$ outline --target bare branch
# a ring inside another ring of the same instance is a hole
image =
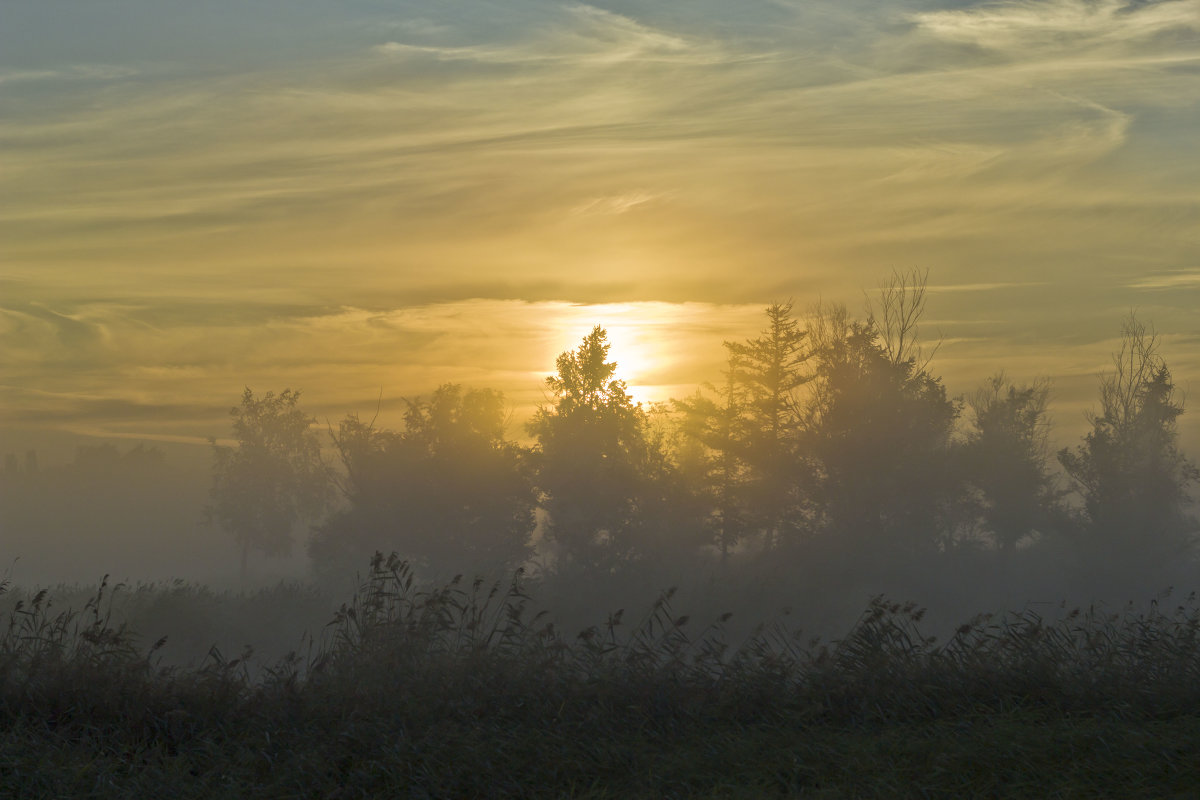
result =
[[[919,341],[919,322],[925,311],[927,300],[928,269],[922,271],[915,268],[906,272],[895,270],[887,281],[879,289],[878,305],[868,297],[868,317],[870,322],[875,325],[882,338],[885,349],[890,359],[897,364],[911,360],[919,371],[925,370],[941,345],[940,340],[927,355]]]
[[[1120,427],[1128,425],[1138,413],[1141,390],[1165,363],[1158,353],[1159,336],[1131,312],[1122,325],[1122,341],[1120,349],[1112,355],[1113,371],[1100,374],[1101,416],[1107,418]]]

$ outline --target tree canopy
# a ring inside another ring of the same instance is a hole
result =
[[[233,534],[242,551],[242,570],[244,576],[249,552],[255,549],[268,556],[286,555],[292,550],[295,526],[302,521],[316,518],[327,506],[330,495],[329,471],[322,459],[318,437],[312,426],[317,421],[298,408],[299,392],[286,389],[277,395],[270,391],[257,399],[250,388],[245,388],[240,405],[230,409],[235,447],[228,447],[211,440],[214,454],[213,479],[207,511],[208,518]]]
[[[984,529],[1003,552],[1012,553],[1021,541],[1054,528],[1061,493],[1049,468],[1047,407],[1050,393],[1049,382],[1042,380],[1031,385],[1015,386],[1001,373],[997,373],[967,399],[972,418],[963,449],[963,466],[967,480],[979,493],[979,512]]]
[[[1132,315],[1123,326],[1121,347],[1113,357],[1113,369],[1100,377],[1100,410],[1091,416],[1092,429],[1078,448],[1059,451],[1059,460],[1083,497],[1082,533],[1088,548],[1105,557],[1161,560],[1179,557],[1193,548],[1198,525],[1188,510],[1190,485],[1200,477],[1196,467],[1178,448],[1176,421],[1184,410],[1169,369],[1158,351],[1158,337]]]
[[[1057,453],[1070,489],[1049,459],[1049,381],[1016,384],[1000,372],[966,397],[950,397],[919,334],[927,293],[925,273],[894,273],[862,318],[840,305],[817,306],[799,320],[788,302],[769,305],[761,331],[743,340],[726,342],[724,379],[668,406],[636,404],[620,376],[605,329],[596,325],[574,348],[561,353],[544,385],[547,400],[525,424],[532,445],[507,439],[508,410],[501,392],[443,384],[426,399],[406,401],[403,430],[390,432],[349,414],[331,434],[342,467],[334,473],[322,462],[317,434],[292,390],[256,398],[248,388],[232,415],[236,447],[216,446],[210,516],[234,533],[244,552],[285,553],[298,523],[327,511],[332,480],[342,501],[314,527],[308,550],[318,570],[364,566],[375,551],[394,551],[427,575],[510,570],[539,555],[543,575],[604,577],[711,558],[725,569],[732,563],[864,565],[884,570],[956,553],[1000,552],[999,564],[1016,566],[1033,547],[1066,547],[1086,572],[1096,560],[1154,568],[1191,554],[1200,526],[1191,514],[1189,490],[1200,473],[1180,450],[1176,425],[1184,407],[1154,334],[1132,317],[1125,323],[1121,347],[1099,385],[1100,406],[1082,443]],[[5,474],[25,475],[13,458]]]
[[[526,450],[505,438],[506,405],[503,393],[488,389],[464,389],[458,384],[444,384],[427,400],[408,401],[403,432],[381,431],[351,415],[341,423],[334,438],[345,470],[341,488],[347,505],[315,530],[309,553],[325,569],[344,564],[364,565],[374,551],[395,551],[428,574],[444,575],[466,570],[483,572],[512,569],[530,557],[535,503]]]
[[[536,412],[527,429],[537,440],[537,484],[548,516],[546,539],[553,547],[558,569],[577,569],[595,573],[611,572],[645,555],[670,524],[664,508],[670,497],[670,469],[662,457],[661,441],[651,434],[648,412],[632,400],[623,381],[615,377],[617,363],[607,359],[610,347],[605,329],[596,325],[576,349],[562,353],[556,361],[557,373],[545,380],[552,400]]]

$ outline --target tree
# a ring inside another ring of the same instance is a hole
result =
[[[796,451],[799,417],[796,391],[810,379],[803,371],[809,355],[805,349],[806,335],[792,315],[792,305],[775,303],[766,309],[768,324],[760,336],[741,342],[725,342],[728,363],[722,388],[707,387],[717,397],[709,398],[700,393],[674,404],[684,414],[685,430],[713,453],[706,464],[713,510],[708,523],[724,560],[733,546],[753,532],[759,532],[767,549],[793,538],[805,525],[805,471]]]
[[[558,570],[578,569],[606,574],[637,557],[644,528],[640,523],[652,498],[645,479],[653,455],[647,441],[647,414],[627,393],[625,383],[615,377],[616,363],[607,360],[610,347],[605,330],[597,325],[583,340],[577,349],[560,354],[556,362],[557,374],[545,380],[554,402],[539,409],[527,425],[529,433],[537,438],[538,484],[549,519],[546,530],[546,539],[557,548]]]
[[[246,387],[240,405],[231,408],[233,435],[239,445],[235,448],[223,446],[210,438],[214,455],[213,478],[206,516],[233,534],[241,549],[241,574],[245,577],[249,552],[254,549],[268,556],[286,556],[292,549],[294,528],[301,521],[316,518],[327,506],[330,495],[329,472],[321,457],[319,441],[311,426],[316,422],[298,407],[299,392],[285,389],[279,395],[269,392],[259,399]]]
[[[488,389],[465,390],[457,384],[444,384],[426,401],[408,401],[404,432],[381,431],[351,415],[340,424],[335,439],[346,472],[341,485],[347,506],[316,529],[308,550],[318,572],[365,563],[375,551],[395,551],[439,578],[465,571],[483,572],[514,569],[530,557],[536,500],[525,449],[505,439],[506,407],[503,393]]]
[[[676,570],[685,567],[707,541],[706,520],[710,511],[703,471],[704,451],[684,430],[686,419],[660,402],[646,409],[642,422],[642,457],[637,466],[637,511],[636,554],[646,566]]]
[[[1015,386],[1001,373],[990,379],[967,399],[971,413],[971,428],[962,449],[965,475],[980,495],[980,519],[1000,550],[1008,555],[1014,552],[1019,542],[1029,536],[1047,532],[1057,519],[1060,493],[1048,467],[1048,431],[1047,407],[1050,390],[1048,382],[1038,381],[1031,385]]]
[[[803,370],[809,356],[805,348],[806,333],[792,315],[791,302],[773,304],[766,309],[767,326],[760,336],[741,343],[726,342],[733,380],[745,393],[742,418],[736,428],[732,442],[738,455],[747,466],[746,501],[750,525],[762,532],[764,544],[768,549],[795,537],[802,528],[804,519],[801,466],[796,453],[799,415],[796,390],[811,379]]]
[[[1121,348],[1113,357],[1113,370],[1100,377],[1100,411],[1090,416],[1092,429],[1074,453],[1065,448],[1059,452],[1059,460],[1075,484],[1084,501],[1083,524],[1089,548],[1095,555],[1156,565],[1186,553],[1193,545],[1198,523],[1188,512],[1189,486],[1200,477],[1200,472],[1178,449],[1176,419],[1185,411],[1165,362],[1158,352],[1158,337],[1132,315],[1123,324]]]
[[[946,395],[943,384],[918,361],[913,316],[900,315],[908,329],[903,346],[897,339],[890,346],[872,314],[865,322],[852,321],[843,307],[818,308],[808,328],[813,341],[814,381],[803,411],[804,449],[813,461],[817,476],[814,499],[826,529],[847,547],[860,552],[890,553],[944,547],[950,534],[946,515],[959,493],[951,462],[952,436],[959,409]],[[923,284],[904,296],[915,308],[923,308]]]
[[[692,477],[697,496],[707,507],[703,522],[708,534],[709,543],[717,548],[723,564],[727,561],[731,550],[744,539],[749,529],[749,514],[746,501],[747,466],[738,453],[746,412],[745,391],[736,379],[737,357],[731,354],[722,387],[705,386],[717,397],[708,397],[699,389],[690,397],[672,402],[681,419],[680,428],[690,446],[680,466]]]
[[[890,361],[897,364],[911,361],[918,371],[925,370],[936,352],[937,346],[927,356],[920,341],[920,321],[925,311],[928,298],[928,270],[913,269],[906,272],[894,270],[889,278],[880,286],[878,302],[867,298],[868,320],[878,332],[880,342]]]

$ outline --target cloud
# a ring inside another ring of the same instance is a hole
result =
[[[928,285],[927,289],[931,294],[942,293],[969,292],[988,292],[992,291],[1045,285],[1043,282],[988,282],[952,284]]]
[[[39,392],[0,385],[0,393],[12,406],[5,415],[6,422],[40,425],[60,425],[66,423],[137,423],[153,426],[157,423],[202,418],[212,414],[213,409],[209,406],[166,402],[150,403],[127,399],[74,393]]]
[[[1196,0],[1130,5],[1107,1],[934,3],[621,3],[619,9],[526,0],[499,5],[467,2],[338,11],[293,32],[315,50],[284,43],[257,11],[234,17],[260,49],[237,53],[237,70],[210,58],[231,44],[213,39],[190,43],[210,61],[145,69],[139,81],[49,58],[14,59],[0,78],[15,101],[1,123],[0,239],[5,242],[0,361],[8,384],[166,404],[179,392],[224,409],[230,387],[304,382],[330,407],[379,392],[426,391],[443,379],[524,387],[521,403],[535,402],[541,386],[528,375],[555,355],[544,330],[521,318],[576,319],[555,302],[745,304],[750,310],[778,298],[857,297],[896,264],[930,268],[943,318],[1004,320],[982,331],[946,328],[969,371],[991,347],[1037,361],[1037,346],[1099,348],[1131,290],[1189,286],[1200,173],[1192,156],[1199,86]],[[145,53],[91,49],[86,59],[152,65]],[[1164,314],[1186,314],[1186,299],[1158,291]],[[665,384],[686,379],[683,367],[652,378]],[[686,315],[664,314],[677,325],[705,325]],[[537,341],[538,358],[513,355]]]
[[[590,214],[623,214],[640,206],[651,203],[665,195],[661,193],[653,193],[640,190],[636,190],[627,193],[598,197],[588,200],[572,209],[572,213],[585,215]]]
[[[476,62],[482,65],[551,64],[596,67],[633,63],[711,64],[747,58],[746,54],[736,55],[712,39],[705,40],[681,35],[637,21],[631,17],[585,4],[573,4],[552,14],[550,20],[534,29],[532,35],[507,44],[446,45],[392,40],[373,46],[371,51],[382,57],[409,61],[425,59]],[[426,41],[433,37],[427,28],[411,30],[416,38]],[[447,28],[440,28],[436,33],[445,33]]]
[[[35,302],[0,305],[0,365],[15,367],[35,365],[63,368],[88,360],[107,339],[107,331],[103,324],[82,314],[65,314]]]
[[[1173,272],[1156,274],[1127,283],[1128,288],[1142,290],[1160,290],[1183,289],[1195,287],[1200,287],[1200,268],[1191,270],[1181,270]]]
[[[1127,52],[1160,46],[1159,36],[1175,31],[1195,31],[1200,28],[1200,3],[1195,0],[1167,0],[1163,2],[1129,3],[1122,0],[1017,0],[1013,2],[997,2],[971,8],[916,13],[911,17],[922,30],[937,38],[970,44],[1027,58],[1033,56],[1060,59],[1066,54],[1091,51],[1108,52]]]
[[[103,252],[99,237],[217,237],[256,225],[281,228],[294,220],[334,216],[328,229],[372,226],[351,239],[371,238],[391,224],[442,233],[444,224],[469,225],[482,235],[481,220],[512,230],[541,225],[547,213],[586,209],[609,214],[645,205],[605,176],[650,173],[638,189],[666,211],[685,197],[698,201],[736,169],[776,169],[781,180],[850,187],[891,180],[899,187],[875,196],[916,208],[910,187],[949,184],[964,204],[995,205],[983,192],[963,196],[962,180],[988,173],[995,186],[1013,177],[1042,179],[1100,158],[1126,143],[1132,116],[1111,106],[993,72],[900,74],[812,83],[831,74],[824,58],[784,59],[786,39],[768,43],[682,33],[626,15],[579,4],[555,11],[520,35],[506,29],[491,39],[452,45],[426,41],[451,35],[411,29],[415,43],[395,41],[377,47],[399,61],[368,85],[355,82],[375,67],[347,63],[317,79],[304,71],[195,82],[185,90],[123,97],[100,113],[77,114],[57,131],[72,130],[72,141],[48,147],[46,123],[12,126],[4,132],[29,144],[17,173],[29,176],[15,188],[29,196],[0,209],[19,240],[35,221],[46,225],[33,233],[43,243],[55,228],[83,232],[93,252]],[[721,192],[725,204],[761,201],[780,209],[791,186],[775,192]],[[414,67],[413,59],[479,67],[445,74]],[[37,202],[69,183],[73,203]],[[146,181],[135,166],[154,162],[161,179]],[[334,236],[329,252],[348,252]],[[882,118],[892,139],[880,139]],[[859,199],[846,197],[844,208],[859,206]]]
[[[131,67],[115,65],[93,64],[82,64],[78,65],[67,65],[52,69],[14,69],[0,70],[0,85],[49,82],[76,81],[113,81],[136,76],[141,71]]]
[[[633,60],[675,60],[683,56],[693,55],[703,48],[681,36],[641,23],[630,17],[584,4],[569,6],[569,12],[577,24],[574,28],[560,31],[556,37],[559,46],[565,50],[577,47],[589,52],[592,59],[608,63]]]

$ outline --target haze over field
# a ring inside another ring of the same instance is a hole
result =
[[[354,412],[399,429],[408,399],[450,382],[504,391],[512,411],[509,435],[522,439],[559,354],[601,324],[634,399],[649,402],[685,397],[724,368],[723,342],[756,335],[768,303],[792,300],[800,316],[818,300],[848,303],[853,313],[893,270],[929,270],[925,340],[943,340],[932,366],[952,396],[968,394],[1000,369],[1020,382],[1049,378],[1056,444],[1076,445],[1130,309],[1160,333],[1160,351],[1184,393],[1200,382],[1200,0],[1003,0],[999,2],[690,2],[379,2],[114,0],[92,4],[6,3],[0,21],[0,453],[41,452],[44,465],[69,461],[78,443],[183,444],[167,461],[208,465],[207,436],[229,436],[229,410],[247,385],[261,392],[294,387],[322,423]],[[1183,450],[1200,453],[1200,413],[1179,418]]]

